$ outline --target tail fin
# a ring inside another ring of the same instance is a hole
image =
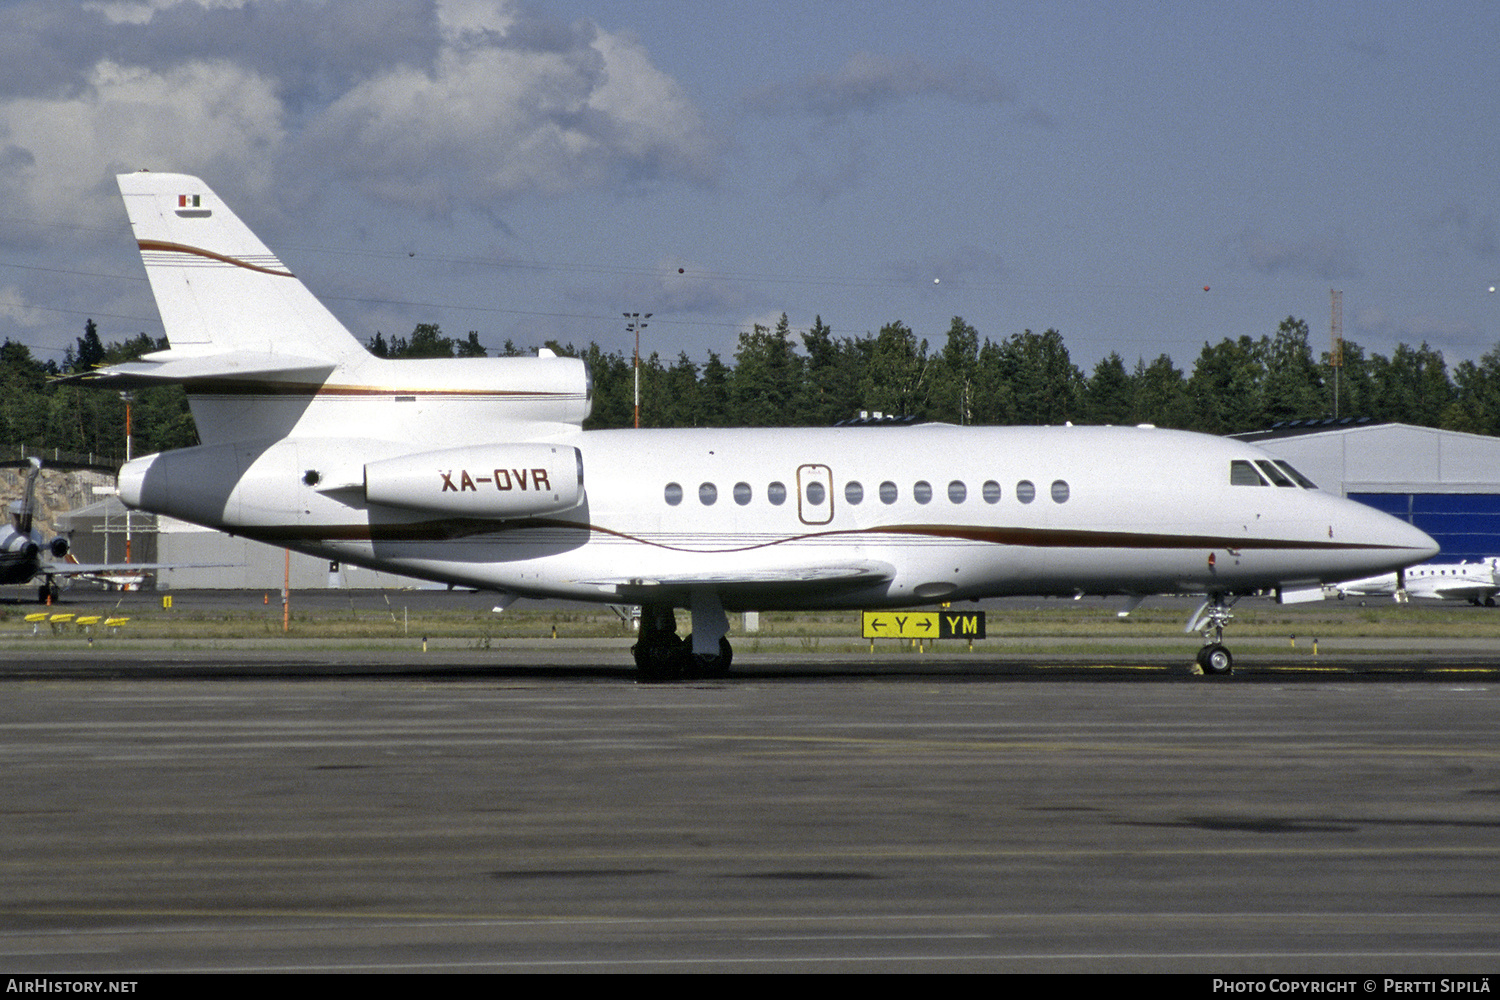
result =
[[[218,355],[239,352],[264,359],[279,355],[337,363],[369,356],[362,346],[201,179],[182,174],[144,172],[120,175],[117,179],[174,356]]]
[[[41,460],[33,455],[27,459],[29,465],[24,490],[24,498],[17,504],[12,504],[12,513],[18,532],[29,537],[32,531],[35,511],[35,493],[36,485],[41,469]]]
[[[562,358],[493,358],[379,359],[370,354],[199,178],[176,174],[136,173],[117,178],[171,347],[131,361],[64,377],[120,390],[171,383],[184,386],[202,445],[273,441],[288,437],[377,439],[430,447],[435,439],[454,446],[491,440],[497,426],[523,426],[528,440],[552,429],[575,431],[589,413],[591,396],[587,371],[581,360]]]

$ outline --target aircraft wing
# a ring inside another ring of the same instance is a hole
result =
[[[1340,592],[1357,596],[1389,596],[1395,593],[1397,589],[1397,585],[1394,575],[1383,578],[1373,578],[1342,583],[1337,585]]]
[[[113,563],[87,564],[69,561],[64,563],[43,563],[38,566],[35,575],[51,577],[65,577],[114,574],[125,575],[165,569],[194,568],[215,568],[237,565],[232,563],[190,564],[176,563]]]
[[[878,584],[893,579],[895,566],[879,561],[858,562],[770,569],[655,576],[602,578],[579,581],[590,585],[613,588],[623,597],[638,601],[659,600],[665,592],[696,587],[712,587],[724,598],[768,592],[775,592],[782,595],[804,589],[822,592],[841,587],[852,589]]]
[[[1413,596],[1430,597],[1446,600],[1481,600],[1496,593],[1498,587],[1493,583],[1487,584],[1472,580],[1455,580],[1445,583],[1438,583],[1411,590]]]

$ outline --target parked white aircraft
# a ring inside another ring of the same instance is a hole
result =
[[[580,430],[592,402],[584,363],[543,350],[537,358],[387,360],[371,356],[201,180],[184,175],[139,173],[118,178],[171,349],[97,373],[111,387],[177,382],[186,386],[202,445],[131,461],[120,473],[120,496],[136,507],[313,554],[437,581],[502,591],[502,601],[546,596],[643,605],[635,659],[644,676],[723,672],[730,663],[726,610],[904,606],[1002,595],[1200,593],[1209,595],[1188,626],[1205,631],[1199,662],[1208,674],[1232,669],[1220,636],[1239,594],[1273,588],[1289,597],[1317,591],[1322,583],[1419,563],[1438,550],[1428,535],[1385,514],[1325,493],[1255,447],[1208,436],[1149,428],[921,426],[813,429]],[[677,637],[674,607],[691,611],[691,640]]]
[[[1430,563],[1409,567],[1403,574],[1389,573],[1344,582],[1337,585],[1338,597],[1343,600],[1346,595],[1365,596],[1389,596],[1400,603],[1412,598],[1451,600],[1465,600],[1477,606],[1495,606],[1495,596],[1500,593],[1500,557],[1491,557],[1478,562]]]

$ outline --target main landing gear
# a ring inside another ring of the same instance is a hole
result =
[[[1203,636],[1205,644],[1197,654],[1196,661],[1205,676],[1226,676],[1232,673],[1233,658],[1222,642],[1223,629],[1233,617],[1229,610],[1238,597],[1221,594],[1210,594],[1194,613],[1188,624],[1186,632],[1199,631]]]
[[[60,599],[61,589],[55,580],[49,578],[45,583],[38,586],[38,604],[56,604]]]
[[[727,638],[728,621],[716,592],[694,590],[690,595],[689,608],[692,616],[693,632],[685,639],[678,636],[673,604],[642,604],[637,642],[631,649],[642,681],[669,681],[687,678],[718,678],[727,676],[732,659],[732,649]]]

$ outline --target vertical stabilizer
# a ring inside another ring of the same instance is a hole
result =
[[[205,355],[247,352],[262,356],[284,354],[339,363],[368,357],[362,346],[201,179],[183,174],[144,172],[118,175],[118,182],[173,354]]]

